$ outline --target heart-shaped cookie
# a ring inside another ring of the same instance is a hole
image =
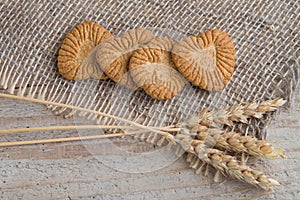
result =
[[[90,77],[97,79],[105,79],[106,77],[104,73],[98,66],[95,56],[95,47],[103,41],[111,36],[110,32],[103,27],[101,25],[91,21],[86,21],[79,24],[74,27],[71,32],[67,34],[63,42],[59,51],[58,58],[58,69],[61,75],[65,78],[71,80],[80,80],[85,79]]]
[[[172,56],[175,64],[177,68],[184,76],[188,80],[194,85],[202,88],[209,91],[218,91],[222,89],[226,86],[229,81],[234,70],[235,60],[235,53],[234,46],[230,38],[227,33],[217,29],[215,30],[210,30],[202,34],[197,37],[193,36],[188,37],[174,45],[172,52]]]
[[[174,42],[170,39],[166,38],[154,38],[146,45],[144,47],[137,50],[133,53],[130,62],[129,69],[134,81],[139,87],[143,88],[146,93],[152,97],[156,99],[163,100],[170,99],[180,93],[185,85],[186,81],[182,75],[177,71],[173,61],[171,57],[171,50]]]
[[[117,38],[111,38],[100,45],[99,49],[96,53],[96,58],[98,63],[100,67],[107,75],[110,78],[119,84],[125,86],[129,88],[136,89],[136,86],[129,73],[128,72],[129,61],[131,56],[134,51],[140,48],[149,42],[154,37],[151,31],[141,28],[137,28],[139,29],[134,29],[127,32],[121,37]]]

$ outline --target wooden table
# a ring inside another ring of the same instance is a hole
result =
[[[260,161],[257,165],[281,183],[273,192],[266,192],[235,180],[227,180],[221,183],[214,183],[212,171],[206,178],[203,174],[195,175],[193,170],[189,168],[186,162],[181,158],[167,166],[150,172],[132,173],[119,171],[95,158],[81,141],[77,142],[55,143],[13,147],[0,147],[0,199],[132,199],[262,199],[300,199],[300,94],[295,97],[295,103],[292,111],[282,113],[278,119],[272,123],[268,129],[268,139],[277,145],[286,149],[287,159]],[[56,116],[44,106],[36,104],[0,98],[0,129],[74,124],[74,119],[64,119],[60,116]],[[33,133],[20,133],[1,136],[1,141],[28,140],[38,138],[44,138],[71,136],[77,136],[77,131],[49,131]],[[110,145],[102,149],[104,155],[110,151]],[[142,159],[140,163],[141,169],[146,168]],[[159,159],[155,159],[153,164],[163,162]],[[138,143],[140,145],[149,148],[146,144]]]

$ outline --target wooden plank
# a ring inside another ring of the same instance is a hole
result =
[[[268,139],[277,145],[287,150],[287,158],[276,160],[258,160],[255,167],[262,169],[281,182],[281,186],[276,187],[274,191],[266,192],[235,180],[228,179],[222,183],[213,183],[213,170],[206,178],[203,174],[195,175],[193,170],[189,168],[185,161],[181,158],[160,169],[149,172],[130,173],[119,171],[102,160],[94,156],[90,149],[86,149],[86,144],[81,142],[63,143],[40,145],[34,145],[19,147],[0,148],[0,199],[120,199],[296,199],[300,198],[300,149],[298,140],[300,131],[300,95],[297,95],[293,111],[281,114],[277,120],[272,123],[268,129]],[[0,99],[0,125],[1,129],[16,127],[74,124],[74,119],[63,119],[59,116],[54,116],[52,112],[48,110],[44,106],[4,99]],[[8,136],[1,136],[1,141],[21,140],[57,136],[61,137],[79,135],[76,131],[55,131],[40,133],[25,133]],[[132,143],[132,141],[122,142],[118,140],[113,144],[126,148],[130,145],[141,147],[134,150],[137,152],[141,151],[154,150],[151,145],[145,144],[140,142]],[[101,151],[98,156],[105,155],[111,153],[111,142],[104,142]],[[150,161],[158,165],[167,158],[162,156]],[[140,160],[139,169],[147,168],[148,160]],[[124,157],[124,165],[129,161]]]

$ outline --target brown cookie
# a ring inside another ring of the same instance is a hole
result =
[[[106,39],[111,37],[111,35],[105,28],[98,24],[91,21],[86,21],[75,26],[66,36],[59,51],[58,58],[58,69],[60,74],[65,78],[71,80],[80,80],[88,78],[103,79],[106,77],[105,75],[98,65],[95,58],[96,46]]]
[[[139,87],[143,88],[146,93],[152,97],[156,99],[163,100],[169,99],[180,93],[183,88],[185,84],[185,80],[183,76],[177,71],[171,57],[171,52],[173,41],[167,38],[155,38],[150,41],[150,43],[144,47],[137,50],[133,53],[131,58],[129,67],[131,75],[133,79]]]
[[[101,69],[106,73],[109,78],[122,85],[126,86],[130,88],[136,88],[136,86],[128,72],[129,61],[133,51],[141,47],[149,42],[154,37],[151,31],[139,28],[139,29],[130,30],[122,36],[124,37],[116,38],[112,38],[106,41],[100,45],[99,49],[96,54],[96,58]]]
[[[218,91],[224,88],[227,84],[230,79],[232,74],[234,70],[235,60],[235,51],[234,46],[230,38],[227,33],[216,29],[217,30],[210,30],[204,33],[197,37],[193,36],[188,37],[178,43],[174,45],[172,52],[172,57],[177,68],[184,76],[188,80],[195,86],[199,86],[204,89],[210,91]]]

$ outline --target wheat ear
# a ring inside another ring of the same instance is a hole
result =
[[[260,156],[265,157],[271,159],[275,159],[278,157],[284,158],[284,150],[280,148],[274,148],[271,143],[265,140],[259,140],[251,136],[243,136],[239,133],[235,132],[229,132],[216,128],[209,128],[205,126],[198,125],[197,130],[197,139],[202,140],[200,141],[205,141],[206,144],[210,146],[214,146],[219,149],[223,149],[229,151],[239,153],[245,152],[252,156]]]
[[[180,145],[189,153],[195,155],[202,161],[212,166],[223,174],[226,174],[232,177],[237,179],[259,187],[265,190],[272,190],[274,185],[281,185],[277,181],[269,177],[264,173],[260,171],[253,169],[248,166],[239,164],[241,163],[233,156],[228,155],[223,151],[218,150],[213,148],[207,148],[203,141],[199,140],[193,140],[188,136],[181,134],[175,135],[175,139],[180,140]]]
[[[264,114],[277,110],[278,108],[286,103],[286,100],[279,98],[277,99],[264,101],[260,103],[246,103],[234,105],[227,108],[223,110],[209,111],[206,109],[200,112],[199,117],[192,117],[188,123],[189,126],[195,126],[196,124],[200,124],[206,126],[213,126],[224,125],[233,126],[235,122],[248,123],[248,119],[252,117],[257,119],[262,118]]]

